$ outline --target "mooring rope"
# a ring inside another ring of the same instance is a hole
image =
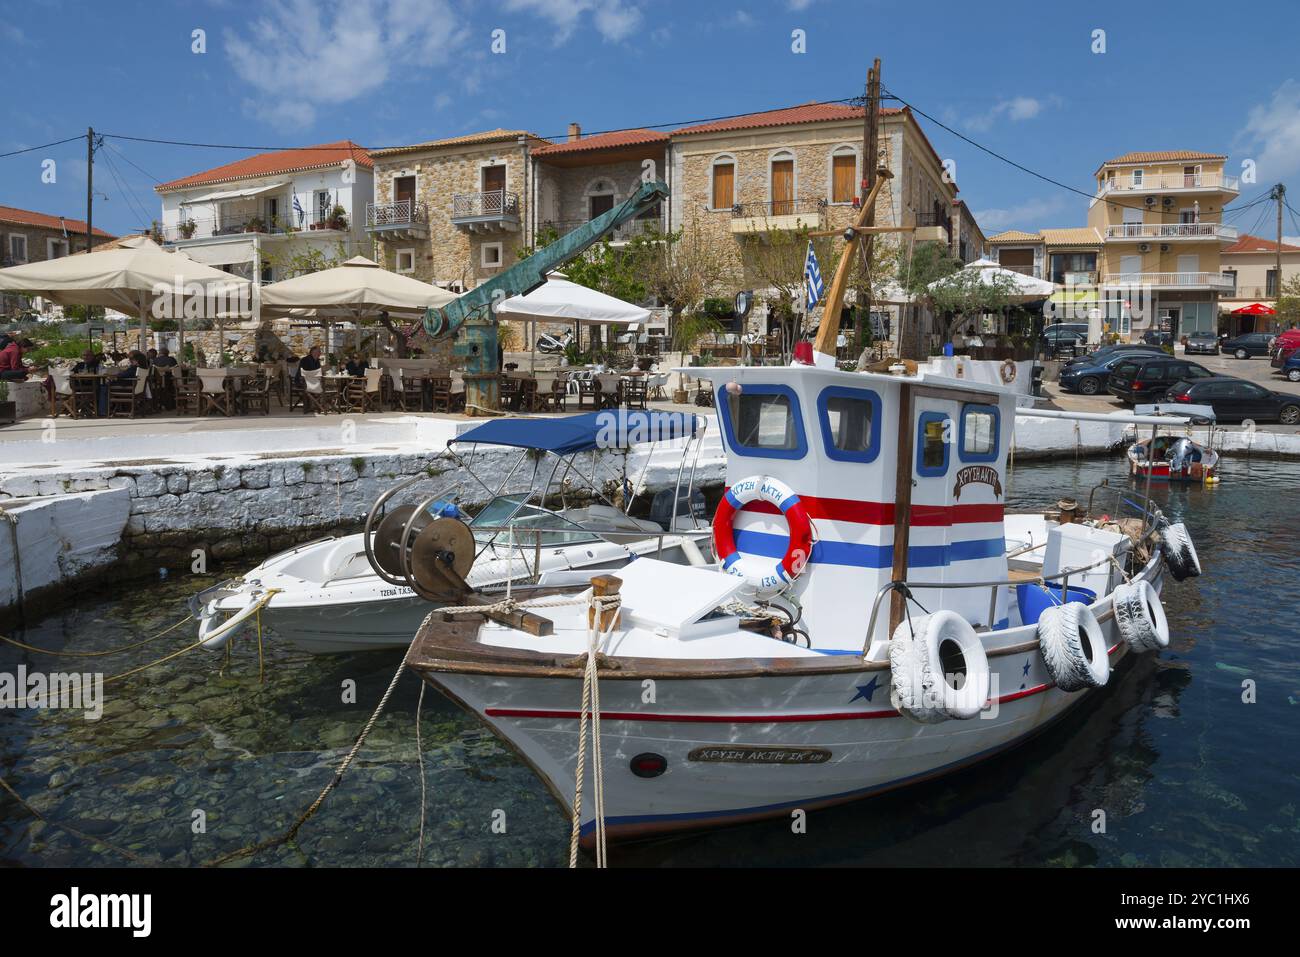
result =
[[[427,682],[421,679],[419,695],[417,701],[415,727],[417,747],[417,758],[419,770],[421,792],[420,821],[418,838],[416,866],[421,867],[422,863],[426,817],[426,786],[421,729],[422,705]]]
[[[149,861],[100,837],[88,834],[69,825],[53,821],[34,808],[13,789],[4,778],[0,776],[0,785],[20,806],[37,819],[49,826],[63,830],[85,841],[104,846],[134,863],[150,865],[161,865],[161,861]]]
[[[604,612],[608,610],[616,611],[622,603],[619,595],[601,596],[591,595],[590,600],[590,615],[588,627],[588,645],[583,680],[573,814],[570,839],[570,868],[577,868],[582,810],[582,792],[585,778],[588,722],[591,728],[595,816],[595,852],[597,869],[608,867],[603,768],[600,722],[600,701],[598,671],[598,652],[600,644],[612,633],[617,621],[617,614],[611,616],[607,627],[602,627]]]
[[[26,644],[10,637],[0,635],[0,641],[30,652],[59,657],[103,657],[118,654],[141,647],[167,635],[193,619],[193,615],[189,615],[163,631],[149,638],[117,648],[103,651],[86,651],[74,652],[46,649]]]

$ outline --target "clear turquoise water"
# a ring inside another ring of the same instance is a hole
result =
[[[710,865],[1293,865],[1300,864],[1300,657],[1294,463],[1230,460],[1220,488],[1155,488],[1166,511],[1186,520],[1195,537],[1206,575],[1165,589],[1173,643],[1161,656],[1132,656],[1104,693],[1035,741],[957,776],[810,816],[805,835],[778,821],[614,849],[615,865]],[[319,793],[386,687],[401,654],[386,652],[318,659],[281,648],[272,637],[266,642],[266,681],[259,684],[256,643],[243,641],[222,673],[224,657],[196,651],[107,689],[104,719],[89,723],[75,712],[0,711],[0,773],[43,814],[167,865],[192,865],[281,832]],[[423,861],[426,866],[562,866],[567,860],[568,823],[532,774],[473,719],[430,690],[424,697],[422,730],[428,799]],[[261,854],[252,865],[415,865],[421,808],[414,721],[419,682],[405,675],[350,774],[293,845]],[[129,585],[112,597],[82,597],[14,636],[46,648],[107,649],[155,634],[182,617],[184,597],[215,579],[175,574],[162,580]],[[34,820],[6,795],[0,794],[0,863],[31,866],[117,864],[120,857]],[[1011,493],[1011,505],[1044,505],[1107,479],[1124,482],[1121,459],[1019,466]],[[0,648],[0,672],[17,666],[121,672],[192,642],[189,626],[140,649],[102,660],[54,660]],[[1242,702],[1245,680],[1256,683],[1256,703]],[[355,704],[342,701],[347,682],[356,683]],[[1105,833],[1094,831],[1095,811],[1105,811]],[[207,830],[193,832],[200,811]]]

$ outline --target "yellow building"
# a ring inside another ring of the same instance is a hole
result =
[[[1095,173],[1096,192],[1089,205],[1086,227],[1026,233],[1010,230],[989,238],[1002,264],[1067,286],[1053,298],[1053,305],[1075,307],[1066,320],[1091,320],[1095,340],[1105,330],[1133,340],[1150,330],[1170,331],[1181,337],[1199,331],[1216,332],[1220,297],[1232,290],[1231,281],[1222,274],[1222,251],[1237,239],[1237,228],[1223,224],[1224,209],[1238,194],[1238,178],[1224,174],[1226,155],[1191,151],[1130,152],[1102,163]]]

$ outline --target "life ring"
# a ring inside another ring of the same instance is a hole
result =
[[[931,724],[950,719],[970,719],[979,714],[988,704],[991,682],[988,659],[978,635],[967,621],[955,612],[944,610],[900,623],[890,640],[891,702],[900,713],[919,723]],[[944,667],[952,667],[955,673],[959,666],[964,676],[958,687],[955,675],[945,674]]]
[[[1139,580],[1131,583],[1121,583],[1114,591],[1112,599],[1116,623],[1121,637],[1136,652],[1155,651],[1168,646],[1170,637],[1168,623],[1158,595],[1148,582]]]
[[[1176,581],[1182,581],[1190,577],[1198,577],[1201,573],[1201,568],[1197,554],[1190,535],[1183,522],[1168,524],[1161,533],[1161,537],[1166,564]]]
[[[797,495],[784,483],[769,476],[752,476],[735,483],[729,488],[718,505],[713,524],[715,554],[722,558],[723,570],[744,579],[760,598],[770,597],[784,590],[801,574],[810,556],[812,547],[812,527],[807,511]],[[782,559],[769,566],[767,560],[741,555],[735,543],[732,525],[736,514],[746,504],[757,499],[765,501],[777,507],[785,517],[788,527],[788,544]]]
[[[1007,359],[1002,364],[1000,368],[1000,375],[1003,382],[1008,385],[1012,384],[1015,380],[1017,376],[1017,367],[1014,361]]]
[[[1091,610],[1079,601],[1048,607],[1039,618],[1037,629],[1041,652],[1048,671],[1057,687],[1066,692],[1103,687],[1108,681],[1110,670],[1107,644],[1100,625]]]

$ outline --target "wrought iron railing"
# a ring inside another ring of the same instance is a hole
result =
[[[453,196],[453,219],[465,218],[518,216],[519,210],[518,197],[516,193],[499,190],[471,193],[458,193]]]
[[[366,210],[366,228],[397,226],[427,225],[428,221],[427,205],[409,199],[390,203],[368,203]]]

